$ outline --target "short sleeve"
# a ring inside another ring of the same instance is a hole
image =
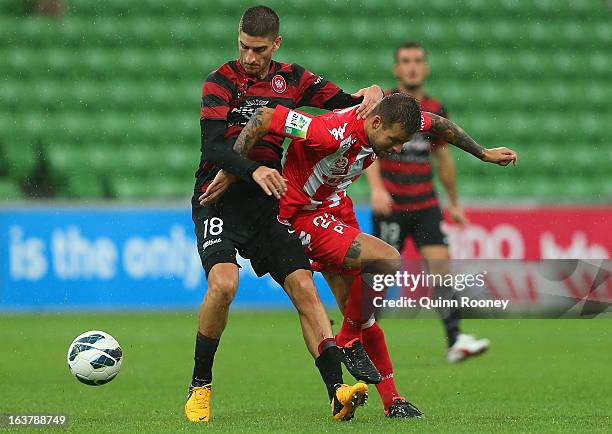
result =
[[[445,118],[449,118],[449,115],[447,109],[442,105],[440,105],[440,108],[436,114],[440,116]],[[432,145],[435,146],[444,146],[448,143],[445,140],[437,138],[433,140]]]
[[[269,132],[273,134],[285,137],[304,139],[308,137],[311,124],[314,119],[313,117],[307,114],[289,109],[278,104],[275,109],[270,123]]]
[[[428,112],[421,111],[421,118],[420,123],[419,132],[426,132],[430,130],[432,124],[432,120],[430,116],[426,113]]]
[[[232,97],[232,82],[218,70],[209,75],[203,86],[201,103],[200,120],[227,120],[227,115],[229,111],[229,103]]]
[[[342,91],[341,89],[333,83],[314,73],[301,67],[300,65],[294,64],[292,66],[298,78],[298,83],[296,103],[297,107],[306,106],[321,108],[325,108],[327,102]]]

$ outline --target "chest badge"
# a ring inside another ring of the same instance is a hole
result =
[[[285,92],[287,88],[287,85],[285,79],[280,75],[276,75],[272,78],[271,83],[272,89],[277,93],[281,94]]]

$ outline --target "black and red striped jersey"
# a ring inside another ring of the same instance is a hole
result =
[[[238,60],[233,60],[224,64],[209,75],[203,86],[201,105],[200,120],[222,120],[226,122],[225,138],[228,146],[232,146],[235,139],[256,109],[263,107],[273,108],[277,105],[293,108],[308,106],[320,108],[334,108],[326,105],[331,99],[342,91],[338,86],[296,64],[291,64],[272,61],[268,75],[264,78],[260,79],[247,75]],[[282,146],[283,137],[269,134],[249,152],[248,159],[279,167],[283,152]],[[212,179],[218,170],[214,165],[206,161],[203,150],[199,168],[196,174],[196,191],[201,190],[203,185]],[[349,98],[349,104],[360,100]]]
[[[404,144],[401,153],[390,155],[380,159],[381,174],[385,188],[389,191],[393,199],[393,212],[407,212],[420,210],[438,206],[438,200],[434,189],[431,159],[431,151],[434,146],[445,145],[444,141],[437,140],[427,133],[417,133],[410,141]],[[422,110],[436,114],[448,118],[448,113],[439,101],[426,95],[420,102]],[[386,95],[400,92],[397,88],[385,92]]]

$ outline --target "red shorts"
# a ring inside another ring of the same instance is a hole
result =
[[[351,203],[322,211],[302,211],[295,214],[290,220],[292,225],[298,234],[310,259],[313,260],[312,269],[316,271],[344,274],[359,274],[359,269],[348,269],[343,266],[344,259],[351,244],[356,237],[361,232]]]

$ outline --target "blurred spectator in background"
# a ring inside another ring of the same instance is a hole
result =
[[[450,255],[446,236],[440,229],[444,220],[434,188],[431,160],[432,153],[436,161],[438,174],[450,201],[449,212],[454,223],[464,225],[468,221],[458,202],[454,161],[446,143],[428,134],[415,134],[412,140],[404,144],[402,152],[382,158],[372,164],[366,173],[370,185],[374,235],[401,251],[408,236],[412,238],[426,262],[429,273],[446,275],[449,271],[448,262]],[[448,118],[448,113],[439,101],[425,93],[424,84],[430,72],[424,47],[416,42],[408,42],[396,48],[394,72],[398,86],[385,94],[406,93],[418,99],[423,110]],[[440,310],[447,337],[448,349],[447,359],[452,363],[486,351],[490,341],[461,333],[459,325],[460,312],[456,309]],[[454,298],[454,288],[438,287],[433,289],[433,297]]]

